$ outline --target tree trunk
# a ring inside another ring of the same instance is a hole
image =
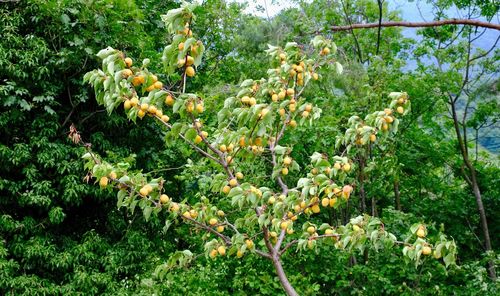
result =
[[[364,213],[366,212],[366,195],[364,186],[364,182],[365,176],[364,177],[365,160],[364,156],[360,156],[359,161],[359,167],[360,165],[358,177],[359,185],[360,198],[361,196],[360,204],[361,212]]]
[[[395,180],[394,183],[395,202],[396,210],[401,211],[400,195],[399,186],[399,181]]]
[[[487,219],[479,187],[478,185],[475,171],[469,161],[468,162],[472,168],[468,168],[471,170],[471,179],[473,186],[473,191],[477,204],[481,222],[481,227],[483,231],[484,241],[484,246],[486,251],[491,251],[492,249],[488,226]],[[488,274],[492,280],[496,280],[496,273],[494,264],[491,259],[488,263]]]
[[[464,169],[464,176],[469,182],[472,188],[473,193],[475,197],[477,205],[481,223],[481,228],[483,233],[484,241],[484,247],[487,252],[492,250],[491,241],[489,233],[488,225],[483,203],[480,191],[477,180],[475,168],[470,161],[468,151],[465,146],[467,145],[464,141],[461,134],[459,124],[458,117],[456,111],[455,101],[451,98],[449,102],[451,106],[453,122],[461,154],[465,165],[469,171],[469,175],[468,177]],[[496,276],[494,264],[491,260],[488,263],[488,275],[492,280],[496,280]]]
[[[288,280],[281,263],[279,258],[277,254],[273,254],[271,259],[275,268],[277,274],[281,284],[283,287],[288,296],[298,296],[298,294],[292,286]]]

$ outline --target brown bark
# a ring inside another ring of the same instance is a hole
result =
[[[394,21],[387,22],[377,23],[369,23],[353,24],[341,26],[335,26],[331,27],[331,31],[343,31],[357,29],[375,28],[382,27],[434,27],[446,25],[468,25],[493,29],[500,30],[500,24],[491,23],[477,20],[465,19],[451,19],[447,20],[443,20],[427,22],[416,22]]]
[[[288,296],[298,296],[298,294],[288,280],[288,279],[285,273],[278,255],[277,254],[273,254],[271,259],[272,261],[281,284],[283,287]]]
[[[463,140],[460,129],[458,118],[456,111],[455,101],[450,97],[450,102],[454,126],[459,145],[460,152],[461,152],[464,163],[467,168],[469,172],[469,176],[467,176],[471,182],[473,194],[474,194],[479,213],[484,240],[484,247],[486,251],[491,251],[492,249],[490,236],[488,226],[487,219],[480,191],[477,180],[476,172],[474,167],[469,159],[468,152],[465,146],[466,144]],[[488,263],[488,273],[491,279],[496,280],[496,274],[494,264],[491,260]],[[465,175],[465,169],[464,172]]]
[[[399,211],[401,211],[400,195],[399,186],[399,181],[395,180],[394,183],[395,202],[396,209]]]
[[[364,186],[365,175],[364,174],[365,164],[365,160],[364,156],[360,156],[359,159],[359,167],[360,165],[358,177],[359,185],[360,198],[361,196],[360,204],[361,212],[364,213],[366,212],[366,194]]]

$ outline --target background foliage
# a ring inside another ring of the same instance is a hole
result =
[[[70,124],[74,124],[86,140],[109,161],[126,157],[134,166],[147,172],[157,170],[168,181],[169,193],[188,195],[207,189],[198,171],[206,164],[184,147],[165,146],[154,124],[146,122],[136,125],[127,121],[119,112],[109,117],[96,104],[91,91],[81,82],[84,73],[99,66],[96,52],[109,45],[139,58],[148,57],[158,66],[167,35],[159,16],[180,3],[165,1],[57,1],[26,0],[2,3],[0,8],[0,157],[0,295],[140,294],[277,295],[283,293],[270,264],[250,255],[240,260],[206,260],[202,255],[187,269],[171,269],[163,279],[155,278],[155,269],[176,250],[190,249],[201,254],[200,243],[186,226],[174,225],[165,231],[161,216],[145,223],[142,215],[116,209],[115,195],[83,180],[86,173],[80,160],[83,150],[66,139]],[[326,247],[299,257],[292,252],[284,258],[290,280],[301,295],[364,295],[383,294],[406,295],[495,295],[499,285],[487,279],[476,205],[461,174],[460,157],[450,123],[441,119],[447,110],[440,91],[457,80],[457,71],[441,72],[423,62],[411,72],[404,66],[410,59],[409,51],[425,55],[436,41],[433,35],[423,33],[426,43],[404,38],[399,29],[384,29],[379,55],[375,51],[376,30],[359,31],[356,42],[347,32],[330,33],[338,46],[346,74],[341,77],[329,72],[321,73],[324,84],[311,90],[324,112],[316,128],[300,127],[293,156],[303,166],[310,161],[306,157],[316,150],[334,151],[335,136],[345,131],[347,114],[367,114],[383,107],[388,90],[406,90],[412,99],[412,112],[400,128],[399,135],[385,151],[373,150],[372,159],[384,162],[369,173],[365,184],[368,212],[373,208],[392,232],[404,238],[411,223],[426,222],[434,233],[441,229],[454,238],[459,247],[459,265],[449,270],[432,261],[417,268],[392,252],[347,255]],[[332,24],[345,24],[345,10],[354,19],[375,22],[379,18],[376,1],[347,1],[346,8],[338,1],[316,1],[287,10],[268,20],[243,13],[241,4],[210,0],[197,8],[196,28],[206,47],[206,57],[191,87],[207,92],[207,125],[216,125],[216,113],[237,83],[247,78],[264,76],[268,60],[263,51],[269,43],[282,45],[287,41],[307,42],[314,31],[325,30]],[[476,165],[489,221],[494,251],[499,247],[500,174],[498,152],[482,147]],[[490,115],[498,104],[498,75],[485,83],[484,91],[478,93],[478,102],[493,102],[493,107],[480,109]],[[346,217],[360,213],[359,197],[356,193],[350,212],[341,213]],[[400,185],[401,211],[395,210],[394,182]],[[399,14],[384,7],[384,19],[397,19]],[[497,15],[498,7],[483,6],[485,16]],[[459,46],[443,54],[452,61],[461,50]],[[456,44],[465,37],[456,32],[446,36],[450,40],[457,36]],[[457,5],[474,7],[475,2],[459,1]],[[498,64],[498,53],[492,52],[493,65]]]

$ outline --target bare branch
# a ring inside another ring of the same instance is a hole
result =
[[[478,27],[482,27],[496,30],[500,30],[500,24],[491,23],[477,20],[467,19],[450,19],[448,20],[444,20],[425,22],[416,22],[394,21],[378,23],[353,24],[349,25],[339,26],[335,26],[331,27],[331,31],[343,31],[357,29],[375,28],[382,27],[435,27],[447,25],[469,25]]]

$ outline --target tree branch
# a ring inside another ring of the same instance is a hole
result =
[[[394,21],[378,23],[353,24],[349,25],[339,26],[335,26],[331,27],[331,31],[343,31],[357,29],[375,28],[382,27],[434,27],[446,25],[469,25],[478,27],[482,27],[496,30],[500,30],[500,24],[491,23],[477,20],[467,19],[450,19],[448,20],[444,20],[425,22],[416,22]]]

